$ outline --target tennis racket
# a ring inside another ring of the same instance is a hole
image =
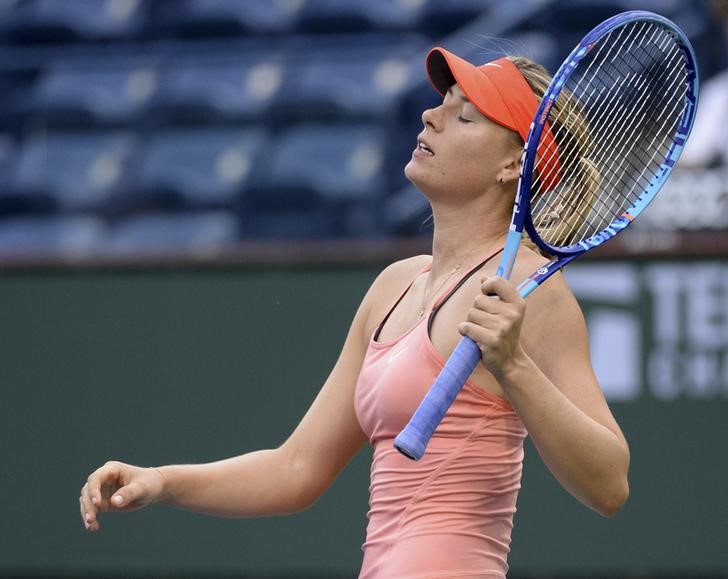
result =
[[[658,193],[679,157],[692,128],[698,96],[698,77],[694,52],[685,34],[667,18],[645,11],[629,11],[610,18],[589,32],[561,65],[547,89],[531,125],[521,160],[519,181],[510,228],[497,275],[509,278],[525,230],[536,245],[554,258],[517,286],[524,298],[557,271],[576,258],[614,237],[634,221]],[[393,443],[407,457],[417,460],[423,456],[427,443],[482,356],[478,347],[469,337],[462,338],[413,417]]]

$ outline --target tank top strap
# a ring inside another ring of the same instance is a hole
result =
[[[428,334],[429,334],[436,314],[439,310],[456,291],[461,287],[477,272],[484,266],[503,251],[504,248],[500,248],[488,256],[482,261],[462,276],[450,289],[445,291],[437,300],[430,313],[428,321]]]
[[[417,278],[418,277],[431,269],[432,265],[430,262],[421,270],[417,274],[410,282],[398,298],[394,303],[378,326],[373,336],[372,340],[377,341],[381,331],[387,321],[395,309],[409,291]]]

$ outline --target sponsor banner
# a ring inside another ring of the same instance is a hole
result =
[[[567,269],[566,277],[582,305],[589,329],[592,360],[602,388],[610,401],[626,402],[647,399],[669,402],[684,399],[728,399],[728,261],[653,262],[623,262],[592,264],[574,264]]]

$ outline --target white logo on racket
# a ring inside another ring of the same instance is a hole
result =
[[[540,275],[545,275],[547,272],[548,274],[548,268],[544,267],[537,269],[537,273]]]

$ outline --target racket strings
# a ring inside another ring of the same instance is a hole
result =
[[[554,246],[568,246],[588,238],[607,226],[637,201],[656,174],[669,152],[684,106],[687,84],[682,52],[671,34],[653,22],[642,22],[637,25],[620,27],[605,36],[592,52],[585,56],[552,107],[548,120],[559,150],[547,153],[559,156],[560,182],[552,191],[546,191],[541,184],[549,182],[548,173],[535,177],[532,189],[532,219],[540,238]],[[556,164],[547,162],[540,164],[554,169]]]
[[[638,118],[636,112],[633,116],[638,122],[633,124],[632,131],[628,131],[629,127],[626,127],[625,117],[621,115],[621,121],[615,125],[605,122],[603,111],[616,111],[621,114],[621,109],[614,107],[614,101],[623,89],[625,84],[631,83],[638,79],[638,75],[643,76],[643,70],[632,70],[632,75],[624,75],[620,82],[609,70],[605,68],[606,71],[607,85],[611,85],[610,98],[601,98],[599,110],[591,113],[590,125],[599,127],[602,130],[592,131],[592,139],[597,142],[601,141],[606,129],[609,128],[612,135],[624,135],[623,142],[628,144],[629,151],[624,151],[624,145],[619,148],[615,146],[613,148],[619,150],[622,158],[629,159],[636,155],[635,148],[639,146],[641,139],[635,138],[634,132],[638,125],[643,125],[646,117],[645,112]],[[626,183],[624,183],[625,175],[619,169],[615,170],[613,159],[612,162],[601,167],[600,175],[609,178],[611,173],[616,175],[619,186],[614,189],[617,193],[623,190]],[[601,202],[604,207],[595,206],[595,213],[599,216],[613,218],[614,209],[612,206],[616,200],[613,197],[609,205],[604,204],[604,199],[597,198],[597,202]],[[635,101],[634,107],[636,111],[641,111],[636,107],[645,101],[644,92]],[[573,205],[573,198],[575,189],[572,185],[572,199],[566,199],[566,205]],[[631,201],[629,195],[623,195],[620,201],[628,200]],[[588,93],[584,99],[586,103],[592,97]],[[574,93],[579,93],[579,85],[574,89]],[[639,163],[634,163],[633,167],[639,169]],[[591,93],[592,95],[597,87],[591,87]],[[585,76],[581,75],[580,82],[584,80]],[[591,66],[598,60],[594,59],[591,63]],[[603,75],[601,84],[605,85]],[[602,85],[600,92],[601,94],[604,88]],[[584,212],[582,211],[580,216],[584,217]],[[658,48],[664,49],[664,44]],[[622,40],[618,37],[617,42]],[[571,108],[573,110],[573,99]],[[619,114],[615,117],[620,118]],[[655,75],[650,71],[653,77]],[[583,183],[579,184],[583,187]],[[638,83],[637,87],[640,88]]]
[[[647,106],[650,101],[644,93],[642,101],[636,104],[631,128],[625,123],[621,126],[615,128],[615,134],[624,136],[621,142],[615,141],[616,154],[608,164],[599,169],[610,189],[598,197],[594,208],[596,223],[601,230],[637,200],[653,178],[662,161],[666,158],[682,107],[683,92],[679,99],[666,100],[661,108]]]
[[[630,70],[630,74],[624,74],[620,80],[608,69],[604,69],[602,77],[598,80],[604,85],[605,76],[609,84],[608,89],[611,96],[607,99],[602,98],[600,107],[589,114],[590,120],[592,139],[599,142],[607,131],[616,136],[624,135],[624,140],[629,141],[631,135],[624,133],[629,117],[617,114],[622,112],[619,107],[614,108],[615,102],[627,102],[620,96],[625,89],[636,82],[638,97],[631,103],[636,113],[642,110],[642,106],[646,101],[646,93],[640,90],[646,81],[641,70]],[[620,119],[616,125],[607,122],[610,114]],[[633,128],[637,128],[637,124],[633,123]],[[585,124],[582,130],[588,130]],[[603,86],[600,92],[604,91]]]
[[[681,82],[683,80],[677,78],[679,72],[666,79],[665,72],[670,71],[675,71],[675,67],[664,67],[662,61],[656,61],[648,72],[650,79],[646,78],[642,71],[634,71],[629,80],[638,82],[635,86],[638,96],[634,100],[633,106],[634,112],[630,132],[626,131],[630,129],[626,117],[617,125],[613,127],[613,134],[619,136],[621,135],[632,151],[638,151],[649,157],[653,154],[654,141],[650,142],[648,146],[641,146],[642,141],[634,139],[635,133],[642,127],[647,127],[651,125],[643,123],[648,115],[659,118],[664,118],[665,110],[658,110],[656,106],[649,107],[651,93],[645,85],[651,80],[653,85],[658,84],[665,84],[666,80],[671,84],[675,81]],[[654,133],[653,137],[667,134],[659,127]],[[603,133],[607,125],[599,119],[596,124],[600,125]],[[632,157],[622,152],[621,158],[629,161]],[[654,69],[659,67],[660,72],[654,75]],[[664,105],[669,105],[671,101],[667,100]],[[679,53],[676,48],[674,54]],[[637,115],[642,115],[638,120]],[[640,164],[638,159],[636,166]]]
[[[612,179],[606,179],[614,182],[614,195],[609,199],[613,202],[618,201],[629,203],[622,208],[625,209],[634,202],[633,195],[635,191],[639,193],[648,186],[656,171],[655,161],[666,158],[671,141],[664,137],[675,132],[677,118],[672,114],[681,111],[682,107],[678,111],[678,103],[674,102],[672,108],[668,111],[662,110],[664,121],[652,131],[652,135],[643,133],[635,134],[637,125],[630,133],[631,140],[627,146],[627,150],[620,151],[624,161],[621,166],[617,166],[613,159],[611,164],[603,169],[603,173]],[[639,119],[639,125],[649,126],[646,118],[648,110]],[[614,211],[607,210],[603,217],[607,219],[613,219]],[[675,119],[668,128],[669,119]],[[603,200],[606,196],[599,199]]]
[[[570,133],[577,139],[583,135],[584,131],[579,134],[575,122],[568,123],[568,120],[582,117],[581,104],[565,89],[561,94],[557,103],[561,105],[565,113],[557,115],[561,124],[555,137],[559,142],[563,142]],[[610,44],[605,42],[598,45],[597,53],[595,57],[588,61],[587,69],[582,74],[573,89],[576,93],[579,93],[580,86],[583,80],[589,76],[590,70],[601,58],[601,52],[606,50],[607,54],[603,57],[606,60],[614,47],[614,43]],[[550,167],[548,174],[544,176],[550,178],[556,169],[556,164],[551,162],[558,152],[557,150],[549,151],[550,156],[547,159],[546,166]],[[573,147],[563,146],[562,154],[571,151],[572,156],[576,156],[577,152]],[[618,32],[620,36],[624,33],[624,28],[620,28]],[[568,164],[569,159],[567,155],[564,159]],[[542,175],[540,181],[546,182]],[[592,92],[596,91],[596,87],[593,87]],[[606,101],[602,101],[602,107]]]
[[[613,134],[622,136],[622,142],[618,150],[620,158],[625,161],[618,166],[615,158],[600,168],[600,174],[605,181],[612,182],[614,195],[597,197],[592,208],[599,223],[606,221],[605,225],[614,218],[616,212],[624,209],[633,203],[635,199],[630,194],[635,187],[643,189],[648,185],[649,179],[644,176],[645,168],[650,166],[652,160],[661,154],[663,159],[669,148],[663,143],[655,143],[655,136],[663,135],[667,133],[661,125],[647,144],[643,135],[636,134],[641,126],[649,126],[647,119],[649,111],[645,109],[647,101],[646,94],[643,90],[639,97],[635,100],[633,117],[635,121],[629,127],[624,118],[611,128]],[[595,141],[600,142],[604,135],[597,133],[592,135]],[[625,78],[631,82],[639,80],[633,75]],[[601,122],[596,125],[603,128],[611,125]],[[643,88],[637,83],[638,92]],[[672,115],[663,115],[664,119]],[[642,78],[642,85],[647,81]],[[603,121],[603,117],[597,120]]]
[[[619,135],[622,134],[626,136],[622,140],[623,142],[620,147],[620,153],[627,159],[636,156],[636,148],[642,139],[635,138],[634,131],[629,133],[624,130],[624,126],[613,126],[613,134]],[[612,204],[607,206],[603,211],[597,206],[595,211],[596,215],[600,216],[604,213],[613,218],[614,207],[610,206],[614,204],[614,199],[612,199]],[[614,172],[613,163],[612,164],[603,166],[601,170],[602,175],[609,177],[608,174]],[[633,116],[639,123],[633,123],[634,128],[640,125],[645,125],[646,114],[639,116]],[[639,163],[634,163],[630,172],[634,173],[635,169],[638,170],[637,180],[643,171],[639,171],[640,166]],[[623,182],[616,190],[618,191],[623,188],[624,184],[625,175],[618,174],[618,178]],[[629,151],[624,151],[625,147],[624,143],[628,143]],[[634,74],[632,78],[626,77],[627,80],[634,81]],[[632,200],[627,196],[623,196],[623,199]],[[612,106],[602,107],[604,109],[608,109]],[[597,140],[601,135],[596,134]],[[607,126],[606,123],[600,126]],[[641,70],[636,72],[641,74]],[[642,162],[645,162],[643,157]]]
[[[588,75],[595,62],[609,59],[614,45],[606,42],[599,45],[595,56],[588,61],[588,66],[571,91],[564,90],[557,103],[561,105],[564,114],[555,115],[560,124],[555,139],[559,142],[562,153],[566,152],[562,165],[566,172],[564,183],[575,177],[574,163],[587,155],[591,145],[586,139],[589,131],[577,129],[579,125],[587,128],[587,122],[579,101],[573,96],[580,92],[582,82]],[[574,196],[564,198],[560,191],[564,189],[564,184],[551,195],[547,196],[540,189],[540,183],[547,181],[540,179],[536,187],[535,197],[539,199],[543,211],[540,219],[534,220],[538,226],[552,227],[554,223],[561,224],[559,229],[553,231],[548,242],[555,244],[563,234],[563,229],[569,221],[561,217],[565,210],[572,216],[584,222],[589,199],[585,198],[585,204],[574,204]],[[571,191],[576,190],[573,182],[570,186]],[[602,107],[607,101],[601,100]],[[624,31],[620,30],[618,34],[622,35]],[[592,93],[597,89],[593,86]],[[551,171],[556,167],[552,164]],[[557,154],[553,150],[552,155]]]

